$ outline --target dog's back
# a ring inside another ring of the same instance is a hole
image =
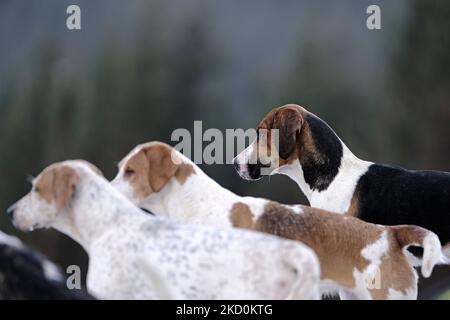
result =
[[[117,225],[95,243],[91,250],[90,273],[98,275],[90,278],[89,288],[100,297],[120,298],[124,296],[143,299],[319,299],[320,266],[317,258],[313,251],[301,243],[250,231],[227,228],[217,228],[187,224],[178,224],[168,219],[150,216],[143,213],[134,217],[124,225]],[[117,275],[117,270],[124,270],[119,278],[108,276],[102,279],[103,274]],[[113,253],[109,248],[114,247]]]
[[[450,173],[435,171],[411,171],[396,167],[378,164],[373,164],[366,173],[360,179],[357,185],[354,196],[356,205],[354,215],[365,221],[386,225],[394,225],[405,224],[418,225],[434,232],[438,235],[443,245],[450,243]]]
[[[443,258],[439,241],[435,234],[421,227],[406,225],[389,227],[368,223],[356,218],[329,212],[324,210],[307,207],[282,205],[275,202],[267,202],[264,212],[253,220],[234,217],[233,226],[255,230],[302,242],[309,246],[316,252],[321,264],[322,278],[324,285],[330,281],[339,287],[326,285],[328,289],[322,293],[331,293],[337,289],[352,293],[352,297],[359,298],[385,299],[393,297],[394,292],[396,298],[416,298],[417,290],[417,278],[405,249],[412,245],[423,247],[425,252],[423,261],[421,261],[423,276],[429,277],[435,264],[442,262]],[[377,274],[381,276],[377,280],[379,287],[374,290],[366,287],[367,279],[371,279]],[[234,211],[241,216],[245,216],[245,210]]]

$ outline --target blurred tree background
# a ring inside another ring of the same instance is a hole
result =
[[[352,150],[361,158],[401,165],[410,168],[424,168],[450,171],[450,2],[443,0],[375,1],[382,9],[382,30],[370,31],[365,27],[366,7],[374,1],[287,1],[282,3],[266,0],[247,3],[191,0],[151,1],[77,1],[82,9],[82,31],[68,31],[65,27],[65,9],[70,3],[66,1],[49,1],[41,6],[24,1],[0,0],[0,208],[2,212],[28,191],[27,174],[36,175],[51,162],[80,157],[93,162],[111,179],[115,174],[117,162],[136,144],[152,140],[170,141],[171,132],[177,128],[193,129],[193,120],[203,120],[203,128],[253,128],[272,107],[291,102],[301,104],[328,122]],[[274,177],[250,184],[242,182],[229,165],[201,165],[203,169],[222,185],[240,194],[262,196],[288,203],[307,203],[296,185],[284,177]],[[28,234],[15,232],[5,215],[0,215],[0,229],[15,234],[62,265],[79,264],[86,270],[87,257],[80,247],[71,240],[54,231],[38,231]],[[436,276],[423,284],[422,297],[430,299],[450,285],[450,269],[441,267]]]

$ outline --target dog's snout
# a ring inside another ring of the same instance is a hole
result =
[[[13,218],[16,207],[15,203],[14,205],[10,206],[6,211],[7,215],[12,219]]]

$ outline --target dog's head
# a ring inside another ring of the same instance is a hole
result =
[[[30,192],[17,202],[8,208],[7,212],[15,226],[19,229],[25,231],[30,231],[37,228],[46,228],[51,226],[59,215],[69,208],[76,193],[77,187],[81,179],[91,175],[103,175],[100,170],[93,165],[85,161],[78,160],[55,163],[48,167],[39,174],[32,182],[32,188]]]
[[[298,105],[291,104],[276,108],[266,115],[257,128],[257,139],[252,143],[233,160],[234,167],[242,178],[249,180],[256,180],[265,175],[269,175],[276,172],[279,168],[291,163],[298,158],[299,146],[297,142],[300,138],[301,133],[304,122],[304,109]]]
[[[152,194],[159,193],[173,179],[182,185],[190,175],[194,173],[194,169],[192,165],[184,162],[179,153],[169,145],[159,142],[150,142],[136,146],[118,165],[119,170],[116,176],[111,182],[112,185],[134,203],[138,205]]]

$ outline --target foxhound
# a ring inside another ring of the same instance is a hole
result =
[[[356,157],[325,122],[300,106],[291,104],[274,109],[266,115],[257,127],[258,131],[267,132],[269,137],[260,137],[234,159],[234,165],[241,177],[248,180],[254,180],[262,177],[262,169],[257,150],[268,150],[269,156],[263,156],[266,163],[265,174],[284,174],[294,180],[306,196],[311,206],[356,217],[368,222],[386,225],[413,224],[426,228],[436,233],[444,247],[444,253],[450,258],[450,173],[435,171],[412,171],[397,167],[365,161]],[[270,136],[273,129],[279,130],[278,147],[272,145],[274,140]]]
[[[180,225],[163,218],[153,217],[143,212],[108,183],[92,165],[82,161],[66,161],[49,166],[34,180],[32,190],[9,209],[14,225],[21,230],[27,231],[39,228],[53,227],[80,243],[89,255],[89,265],[87,284],[88,291],[102,299],[313,299],[318,298],[318,289],[320,270],[317,258],[311,249],[295,241],[286,240],[249,231]]]
[[[406,226],[388,227],[367,223],[358,219],[298,205],[288,206],[261,198],[241,197],[222,187],[208,176],[189,159],[168,145],[158,142],[150,142],[136,147],[120,162],[118,174],[111,183],[137,205],[157,215],[167,216],[178,222],[208,225],[216,227],[238,227],[272,234],[286,238],[301,241],[313,249],[318,256],[321,264],[321,294],[340,292],[341,298],[374,299],[415,299],[417,295],[417,274],[405,256],[407,247],[415,243],[424,247],[424,259],[422,267],[422,274],[427,277],[431,274],[433,267],[441,258],[441,249],[438,237],[433,233],[417,226]]]
[[[0,231],[0,300],[26,300],[31,299],[35,300],[52,299],[94,299],[84,291],[76,289],[69,289],[66,284],[67,278],[59,267],[37,252],[26,247],[19,239],[4,233]]]

